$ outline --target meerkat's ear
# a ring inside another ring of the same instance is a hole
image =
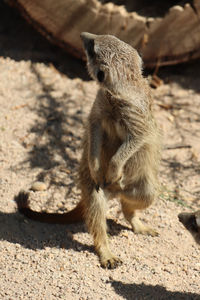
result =
[[[93,58],[95,54],[94,47],[94,41],[97,36],[93,34],[86,32],[82,32],[80,36],[83,42],[84,46],[84,48],[90,58]]]

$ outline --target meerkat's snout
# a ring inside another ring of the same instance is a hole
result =
[[[81,39],[82,39],[85,51],[87,52],[90,57],[93,57],[94,55],[94,40],[96,37],[96,35],[86,32],[82,32],[80,35]]]
[[[95,52],[95,42],[94,42],[97,37],[97,35],[86,32],[82,32],[80,35],[80,36],[82,40],[83,44],[88,60],[88,70],[90,74],[93,79],[98,81],[99,83],[103,83],[105,78],[105,72],[102,70],[101,70],[99,65],[95,67],[94,64],[94,56],[95,58],[97,54]]]

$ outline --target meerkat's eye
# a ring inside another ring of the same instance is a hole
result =
[[[99,70],[97,74],[97,78],[99,82],[103,82],[104,80],[105,75],[103,71]]]

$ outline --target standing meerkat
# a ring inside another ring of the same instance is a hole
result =
[[[79,186],[81,190],[81,199],[76,208],[69,212],[62,214],[51,214],[33,211],[28,207],[27,195],[22,192],[16,198],[19,211],[30,218],[45,222],[65,224],[85,220],[88,230],[93,235],[95,249],[99,256],[101,265],[106,268],[113,268],[120,264],[121,260],[112,253],[109,247],[106,222],[106,208],[108,200],[115,197],[120,199],[123,213],[135,233],[149,234],[153,236],[157,235],[156,231],[141,222],[136,213],[139,210],[147,208],[153,201],[157,194],[158,186],[157,175],[160,156],[160,135],[152,113],[152,98],[150,89],[146,79],[142,76],[142,61],[136,50],[126,43],[111,35],[96,35],[84,32],[81,36],[87,58],[88,70],[92,78],[98,82],[100,87],[88,118],[83,143],[83,151],[79,171]]]

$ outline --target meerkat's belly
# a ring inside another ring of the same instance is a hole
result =
[[[101,153],[101,166],[105,173],[107,172],[107,169],[110,161],[113,156],[117,151],[122,144],[123,143],[122,134],[120,134],[117,132],[121,130],[114,124],[116,123],[111,120],[109,120],[103,119],[102,121],[103,137]]]

